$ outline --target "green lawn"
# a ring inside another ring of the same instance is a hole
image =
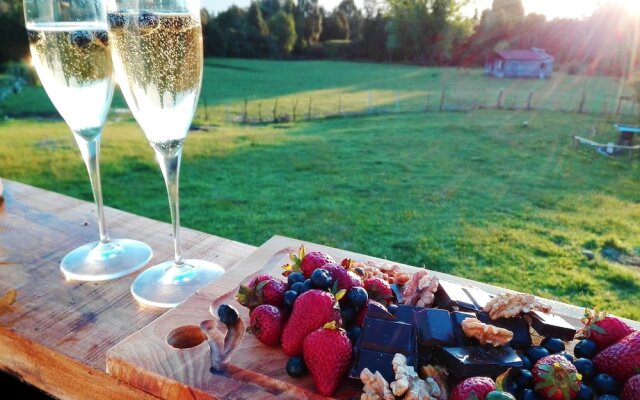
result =
[[[585,306],[597,304],[620,315],[640,321],[640,268],[613,263],[600,255],[603,249],[612,247],[634,256],[640,249],[640,163],[604,157],[591,150],[574,151],[569,138],[570,133],[586,134],[596,127],[595,141],[615,140],[612,122],[595,116],[545,112],[479,111],[468,112],[418,113],[325,119],[294,124],[244,126],[219,122],[208,132],[193,132],[186,144],[180,191],[183,225],[258,246],[276,233],[413,264]],[[0,123],[0,176],[91,200],[90,190],[85,171],[70,133],[62,122],[11,120]],[[111,122],[106,127],[103,150],[103,172],[106,204],[167,222],[169,215],[161,175],[139,128],[131,121]],[[317,93],[329,80],[302,84],[302,77],[291,75],[289,64],[276,62],[270,76],[262,73],[263,85],[255,85],[255,95],[267,97],[270,84],[275,98],[297,89]],[[208,69],[205,91],[211,96],[219,89],[218,102],[239,101],[253,89],[241,78],[249,71],[225,68],[216,85]],[[361,69],[361,82],[370,74],[372,88],[388,67],[389,80],[399,80],[393,73],[404,69],[427,75],[427,70],[413,67],[351,64],[352,70]],[[268,65],[272,62],[231,60],[223,62],[250,69]],[[587,261],[581,250],[592,249],[596,255],[595,261]],[[236,97],[231,99],[233,72],[237,73]],[[521,127],[524,120],[529,121],[529,129]],[[336,85],[332,90],[349,90]]]

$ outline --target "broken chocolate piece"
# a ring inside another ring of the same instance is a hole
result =
[[[577,330],[560,316],[554,314],[541,312],[534,309],[529,315],[531,316],[531,325],[536,332],[543,336],[557,337],[565,341],[570,341],[574,339]]]
[[[450,315],[448,311],[440,309],[423,309],[422,311],[415,313],[415,320],[418,331],[418,339],[421,346],[452,346],[456,344],[456,338],[454,332]]]
[[[471,318],[476,318],[475,313],[455,311],[457,312],[451,312],[450,315],[452,323],[454,335],[455,335],[455,346],[462,346],[474,344],[478,344],[478,342],[471,338],[467,337],[464,333],[462,329],[461,324],[464,319]]]
[[[501,374],[509,368],[517,368],[522,367],[522,361],[517,354],[512,348],[505,346],[501,346],[496,348],[483,346],[472,346],[468,347],[442,347],[436,349],[436,357],[442,365],[444,365],[450,373],[461,379],[476,376],[486,376],[494,378]]]
[[[425,309],[424,308],[415,306],[407,305],[398,305],[398,309],[394,315],[399,321],[409,324],[415,324],[415,314]]]
[[[463,286],[447,281],[440,281],[438,289],[435,296],[435,303],[440,308],[452,311],[481,311],[486,303],[491,300],[491,294],[477,288]]]
[[[488,313],[482,312],[478,312],[477,317],[481,322],[503,328],[513,332],[514,335],[512,339],[508,344],[510,346],[517,349],[529,347],[532,343],[529,326],[525,319],[523,317],[501,318],[494,320],[491,319]]]
[[[363,349],[373,350],[390,353],[402,353],[406,355],[410,355],[416,352],[417,348],[416,343],[416,330],[413,325],[400,322],[371,318],[367,316],[365,318],[361,333],[357,344]]]
[[[379,319],[390,320],[395,321],[397,318],[393,315],[382,305],[376,302],[369,302],[366,314],[367,317]],[[371,371],[374,372],[376,371]]]

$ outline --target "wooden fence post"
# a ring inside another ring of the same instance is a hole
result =
[[[586,100],[586,95],[585,90],[583,90],[581,98],[579,105],[579,109],[578,111],[581,115],[584,111],[584,107]]]
[[[527,110],[531,110],[532,106],[532,100],[534,92],[533,90],[530,90],[529,93],[527,100],[526,108]]]
[[[298,103],[298,99],[296,99],[294,105],[293,103],[293,108],[292,112],[293,116],[293,121],[295,124],[296,120],[296,110]]]
[[[500,89],[500,91],[497,99],[495,108],[497,109],[501,109],[502,107],[502,101],[504,93],[504,89]]]
[[[259,102],[258,106],[258,110],[259,122],[261,123],[263,122],[262,119],[261,106],[261,102]]]
[[[339,96],[338,101],[338,115],[340,116],[342,115],[342,111],[341,96]]]
[[[204,117],[205,121],[209,121],[208,109],[207,102],[207,97],[205,96],[203,96],[204,110],[205,115]]]
[[[370,116],[373,112],[373,101],[372,94],[369,90],[368,94],[367,105],[368,111],[368,113]]]
[[[308,105],[307,117],[307,121],[310,121],[311,119],[311,114],[312,102],[312,98],[310,95]]]
[[[244,100],[243,111],[242,118],[242,122],[245,123],[247,122],[247,105],[248,101],[246,97]]]
[[[274,123],[277,122],[277,113],[278,99],[277,97],[274,104],[273,113],[273,121]]]
[[[616,115],[620,115],[621,107],[624,97],[625,96],[620,96],[618,99],[618,101],[616,111]]]
[[[445,96],[445,91],[443,88],[441,95],[440,107],[439,108],[440,112],[443,112],[444,108]]]

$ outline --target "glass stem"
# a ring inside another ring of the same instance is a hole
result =
[[[167,154],[159,150],[154,147],[155,152],[164,178],[167,190],[172,223],[172,228],[175,256],[174,263],[177,268],[185,267],[180,238],[179,192],[179,177],[182,154],[182,148],[174,152]]]
[[[99,161],[101,137],[101,132],[99,128],[74,133],[75,138],[88,172],[95,202],[97,209],[98,224],[99,228],[100,242],[102,247],[110,247],[110,241],[106,226],[103,206],[103,202]]]

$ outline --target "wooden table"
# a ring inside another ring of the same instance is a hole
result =
[[[141,307],[130,295],[130,284],[136,274],[107,282],[88,282],[66,281],[59,269],[59,261],[69,250],[98,238],[94,204],[4,179],[4,204],[0,206],[0,369],[37,387],[55,397],[74,399],[148,399],[156,398],[119,381],[105,373],[106,351],[113,346],[159,317],[165,311]],[[169,225],[113,209],[106,208],[107,225],[112,236],[143,240],[151,246],[155,253],[150,265],[173,257]],[[227,268],[249,255],[255,247],[183,228],[183,241],[186,255],[214,261]]]

